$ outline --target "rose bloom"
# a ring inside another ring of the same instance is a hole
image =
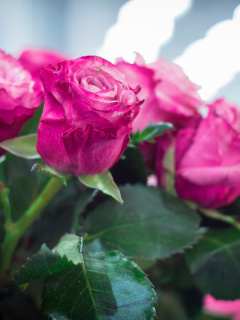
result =
[[[215,315],[226,317],[230,316],[232,320],[240,320],[240,300],[228,301],[221,300],[217,300],[209,294],[204,296],[204,310],[205,312],[210,314]]]
[[[178,135],[176,141],[176,156],[175,154],[176,166],[175,185],[178,195],[182,198],[191,200],[207,208],[217,208],[231,203],[240,193],[240,107],[230,103],[223,99],[219,99],[209,106],[209,113],[207,118],[200,120],[197,126],[182,130]]]
[[[37,150],[47,164],[62,171],[75,175],[85,175],[101,173],[107,170],[116,163],[128,145],[133,120],[139,111],[140,103],[135,92],[125,81],[116,66],[99,57],[87,56],[76,59],[59,63],[57,69],[52,66],[43,68],[41,76],[43,82],[45,94],[45,104],[38,130]]]
[[[142,130],[151,122],[155,123],[162,122],[171,122],[174,126],[176,130],[167,132],[162,136],[155,138],[156,143],[143,143],[140,147],[145,163],[157,176],[159,185],[166,188],[166,171],[163,166],[163,161],[165,154],[173,142],[177,131],[182,128],[193,125],[201,116],[198,111],[203,104],[197,92],[199,87],[190,81],[179,66],[160,57],[155,63],[146,64],[142,56],[137,53],[135,62],[132,64],[126,62],[122,59],[117,60],[117,66],[125,76],[125,78],[132,87],[141,86],[141,90],[138,97],[145,100],[136,119],[133,123],[133,131]]]
[[[42,100],[42,95],[39,87],[33,80],[29,72],[23,69],[19,62],[10,55],[5,54],[4,52],[0,50],[0,141],[12,138],[18,135],[26,121],[30,119],[34,115],[34,111],[38,108]],[[0,155],[5,154],[4,150],[0,149]]]
[[[24,68],[24,69],[29,71],[35,81],[38,81],[40,86],[42,86],[42,83],[40,78],[40,74],[41,68],[50,64],[57,66],[57,62],[58,63],[64,60],[68,60],[72,58],[68,55],[63,53],[55,50],[43,48],[28,48],[21,52],[20,56],[19,56],[18,60]]]
[[[176,129],[186,127],[189,123],[200,116],[198,110],[203,104],[197,92],[199,87],[190,81],[179,66],[160,57],[155,63],[146,64],[143,58],[140,54],[137,54],[134,64],[127,63],[121,58],[118,59],[116,64],[119,69],[124,75],[127,82],[133,87],[140,85],[141,89],[139,96],[140,99],[145,99],[138,116],[133,124],[133,131],[142,130],[151,122],[155,123],[162,122],[169,122],[173,124]]]

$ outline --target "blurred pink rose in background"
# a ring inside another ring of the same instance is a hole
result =
[[[148,176],[147,181],[147,185],[150,186],[157,187],[158,183],[156,175],[152,174]]]
[[[71,58],[70,56],[64,53],[55,50],[43,48],[28,48],[23,51],[20,54],[18,59],[21,64],[24,68],[24,69],[28,70],[34,79],[35,81],[39,81],[39,82],[42,86],[42,83],[40,79],[40,76],[41,68],[51,64],[57,67],[57,63],[58,63],[64,60],[70,60]]]
[[[176,166],[175,185],[178,195],[182,198],[194,201],[207,208],[217,208],[231,203],[240,193],[240,107],[230,103],[223,99],[219,99],[209,106],[209,113],[207,118],[199,120],[198,126],[184,129],[178,133],[176,140],[176,155],[175,153]]]
[[[76,175],[86,175],[100,173],[106,171],[118,161],[128,144],[133,120],[139,111],[139,101],[134,90],[130,88],[115,65],[99,57],[89,56],[59,63],[57,69],[50,65],[42,70],[41,76],[43,81],[45,96],[44,108],[38,130],[37,150],[46,163],[57,169]]]
[[[169,122],[173,124],[176,129],[166,133],[162,136],[155,139],[157,143],[151,144],[145,142],[140,148],[145,162],[148,167],[156,173],[158,180],[158,184],[163,187],[166,187],[166,170],[163,166],[163,161],[165,154],[172,144],[179,129],[196,124],[195,123],[201,116],[198,110],[203,106],[203,102],[197,92],[199,87],[190,81],[179,66],[162,58],[158,59],[155,63],[146,64],[142,56],[137,53],[135,63],[131,64],[126,62],[120,58],[117,61],[116,65],[124,75],[128,83],[134,88],[138,85],[142,88],[139,94],[139,98],[144,100],[139,113],[133,123],[133,131],[142,130],[151,122],[155,123],[162,122]]]
[[[138,97],[144,101],[138,116],[133,124],[133,131],[142,130],[151,122],[169,122],[173,124],[176,129],[178,129],[186,126],[195,119],[199,118],[199,108],[204,104],[197,92],[199,87],[190,81],[179,66],[160,57],[155,63],[146,64],[143,58],[140,54],[137,53],[135,63],[131,64],[126,62],[121,58],[118,59],[116,64],[119,69],[124,75],[126,80],[133,89],[140,84],[141,90]]]
[[[26,121],[30,119],[34,115],[34,111],[39,107],[42,101],[42,94],[39,85],[33,81],[32,77],[28,71],[23,68],[19,62],[10,55],[5,54],[4,52],[0,50],[0,141],[12,138],[18,135]],[[0,149],[0,155],[5,154],[4,150]]]
[[[214,315],[224,316],[229,317],[229,316],[233,317],[230,319],[235,320],[240,320],[240,300],[231,301],[217,300],[209,294],[204,296],[204,311],[207,313]]]

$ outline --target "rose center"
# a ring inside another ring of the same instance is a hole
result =
[[[109,90],[110,85],[107,80],[100,77],[86,76],[88,77],[83,77],[80,84],[81,86],[89,91],[94,92],[96,92],[104,90]]]

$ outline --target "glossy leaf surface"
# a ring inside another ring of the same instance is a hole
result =
[[[110,199],[101,204],[87,216],[83,231],[89,234],[86,240],[90,241],[99,238],[102,246],[106,250],[111,250],[115,248],[130,257],[143,258],[148,260],[155,259],[162,259],[168,257],[176,252],[180,252],[189,247],[196,241],[198,234],[199,216],[179,199],[175,198],[159,188],[153,188],[142,185],[126,185],[120,189],[125,203],[122,206]]]
[[[54,253],[44,245],[43,245],[37,254],[36,254],[30,259],[26,263],[19,273],[16,274],[15,280],[17,285],[22,285],[30,282],[34,280],[40,279],[53,274],[62,270],[73,266],[72,262],[64,256],[59,255],[58,253]]]
[[[16,277],[16,281],[18,285],[24,284],[39,278],[48,276],[46,286],[43,295],[43,300],[42,309],[43,313],[55,319],[67,319],[71,320],[84,319],[107,319],[135,319],[150,320],[155,318],[155,309],[156,295],[152,285],[142,270],[133,262],[129,260],[120,253],[116,251],[97,253],[83,253],[82,250],[84,246],[84,237],[79,238],[74,235],[65,235],[61,240],[57,247],[52,251],[45,246],[31,259],[25,265]]]
[[[55,319],[80,319],[154,319],[155,313],[154,307],[155,301],[155,294],[151,284],[142,271],[132,262],[125,258],[122,254],[115,252],[109,252],[107,253],[92,253],[83,255],[83,263],[76,266],[68,271],[62,271],[54,277],[49,278],[43,297],[43,312],[51,316]]]
[[[197,246],[187,254],[189,264],[195,280],[195,282],[200,289],[205,293],[209,293],[217,299],[230,300],[240,299],[240,231],[233,229],[228,229],[209,232],[203,236],[203,237]]]

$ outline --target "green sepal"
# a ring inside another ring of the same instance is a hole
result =
[[[120,203],[122,204],[123,202],[120,192],[118,187],[114,181],[112,176],[110,172],[108,171],[99,174],[82,176],[78,176],[78,178],[82,183],[88,187],[93,188],[95,188],[110,196]]]
[[[47,165],[42,165],[38,163],[34,164],[31,170],[31,172],[37,170],[43,174],[47,176],[52,177],[59,178],[65,186],[67,186],[67,182],[68,174],[65,173],[51,167]]]
[[[0,143],[0,147],[9,152],[19,157],[21,157],[27,159],[36,159],[41,158],[36,149],[37,138],[37,134],[32,134],[28,135],[22,136],[16,138],[10,139],[3,141]]]

